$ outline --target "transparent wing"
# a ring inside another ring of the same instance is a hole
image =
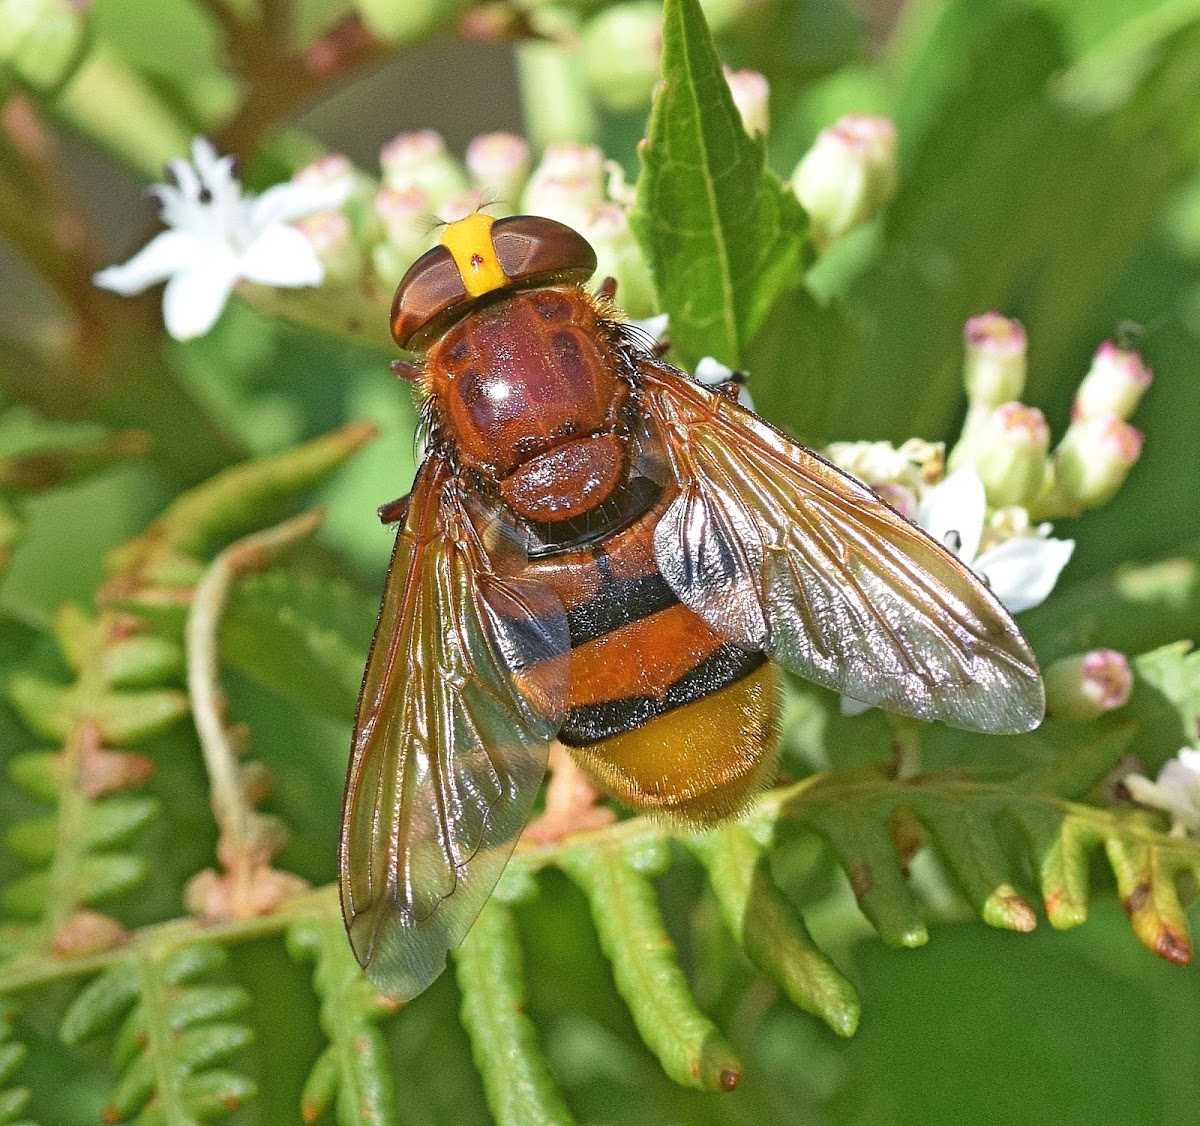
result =
[[[936,719],[974,731],[1017,733],[1035,728],[1044,714],[1044,694],[1036,659],[1014,622],[984,584],[950,553],[879,500],[869,489],[779,433],[752,413],[662,364],[641,360],[642,403],[663,431],[680,492],[657,526],[655,545],[659,568],[679,599],[732,642],[763,651],[787,669],[866,703],[924,719]]]
[[[438,456],[432,454],[421,470],[397,541],[359,703],[343,809],[339,860],[343,911],[352,946],[375,986],[396,999],[409,999],[423,990],[444,968],[447,952],[461,942],[492,890],[525,823],[543,777],[549,743],[560,726],[565,708],[569,647],[565,615],[556,597],[538,583],[496,575],[469,519],[457,485]]]

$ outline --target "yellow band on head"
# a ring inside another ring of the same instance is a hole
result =
[[[493,217],[482,213],[476,213],[448,224],[439,242],[449,250],[457,266],[467,293],[472,297],[477,297],[505,286],[509,280],[501,267],[494,250],[490,232],[494,221]]]

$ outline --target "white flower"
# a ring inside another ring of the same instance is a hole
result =
[[[1179,836],[1200,832],[1200,750],[1183,748],[1176,757],[1168,761],[1161,769],[1155,783],[1138,774],[1128,775],[1123,781],[1130,794],[1138,803],[1169,812],[1172,817],[1172,834]]]
[[[1075,541],[1050,538],[1050,524],[1044,524],[1025,530],[981,551],[985,531],[986,497],[984,487],[973,465],[967,465],[925,492],[918,507],[916,523],[933,538],[954,552],[963,563],[984,580],[1000,603],[1013,614],[1037,606],[1048,597],[1073,551]],[[869,707],[849,697],[842,696],[842,712],[849,715],[859,714]]]
[[[926,492],[920,502],[916,522],[936,540],[954,551],[960,560],[986,581],[995,597],[1013,614],[1037,606],[1048,597],[1073,551],[1074,541],[1049,538],[1050,524],[1041,524],[1028,533],[1009,538],[980,552],[986,513],[986,494],[978,473],[972,465],[957,471]]]
[[[728,382],[736,377],[738,387],[737,400],[740,405],[749,410],[754,411],[755,407],[746,386],[744,375],[738,375],[731,369],[709,355],[700,359],[695,367],[694,378],[704,386],[712,388]]]
[[[669,323],[669,314],[663,313],[640,319],[634,319],[629,322],[648,335],[656,342],[661,342],[667,332]]]
[[[167,331],[180,341],[204,334],[215,323],[238,279],[274,286],[313,286],[323,281],[324,269],[310,241],[288,222],[342,205],[353,186],[349,176],[329,184],[286,183],[274,186],[259,196],[244,193],[234,173],[235,158],[219,157],[206,138],[193,141],[192,163],[176,159],[167,166],[175,183],[150,188],[167,228],[126,263],[100,271],[93,278],[94,283],[128,297],[162,281],[167,281],[162,303]]]

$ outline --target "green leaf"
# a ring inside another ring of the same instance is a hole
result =
[[[55,740],[65,739],[73,727],[81,722],[92,721],[96,722],[105,743],[136,743],[161,733],[188,713],[189,706],[186,694],[172,689],[148,690],[137,692],[105,692],[98,695],[64,687],[34,676],[17,675],[8,684],[8,696],[28,726],[40,735]]]
[[[222,651],[233,665],[298,705],[346,722],[352,720],[372,633],[378,614],[378,599],[363,594],[342,580],[276,570],[244,579],[234,590],[222,627]]]
[[[184,494],[139,537],[114,551],[104,560],[107,574],[134,573],[153,559],[161,559],[172,553],[204,555],[237,535],[268,525],[286,513],[289,506],[304,492],[329,477],[351,455],[374,436],[375,427],[364,424],[349,424],[290,451],[236,465]]]
[[[184,660],[182,648],[170,640],[145,634],[140,634],[106,646],[100,657],[100,672],[106,683],[115,688],[139,687],[158,684],[173,679],[182,673]]]
[[[570,849],[562,860],[565,871],[587,894],[601,944],[611,963],[618,990],[629,1007],[643,1040],[658,1057],[666,1073],[678,1083],[711,1091],[730,1091],[738,1085],[743,1066],[710,1019],[699,1009],[677,959],[651,884],[630,865],[619,850],[597,843],[594,847]]]
[[[808,221],[798,201],[764,165],[764,142],[747,137],[722,72],[721,63],[698,0],[666,0],[663,27],[663,86],[654,102],[631,223],[649,263],[663,310],[670,315],[670,333],[675,349],[688,366],[707,354],[736,369],[744,364],[747,346],[764,323],[780,293],[801,283]]]
[[[181,1101],[201,1121],[230,1114],[255,1097],[258,1087],[254,1082],[236,1073],[220,1069],[188,1077],[181,1085]]]
[[[1127,654],[1140,653],[1180,638],[1200,636],[1200,546],[1194,544],[1171,557],[1148,563],[1128,563],[1115,568],[1112,572],[1056,592],[1053,598],[1022,615],[1021,624],[1043,662],[1097,647],[1112,648]]]
[[[785,814],[812,825],[832,842],[864,912],[885,940],[912,927],[913,895],[901,884],[894,831],[898,814],[931,831],[938,853],[980,916],[991,925],[1017,930],[1031,930],[1036,921],[1029,903],[1015,890],[1024,876],[997,839],[997,826],[1006,820],[1022,827],[1029,852],[1027,859],[1050,917],[1058,928],[1076,925],[1086,917],[1088,851],[1102,841],[1137,937],[1151,951],[1175,962],[1190,958],[1190,936],[1174,883],[1182,873],[1194,879],[1200,871],[1200,844],[1154,831],[1151,819],[1140,811],[1103,810],[1033,793],[1019,793],[1009,785],[977,782],[950,775],[929,775],[903,783],[862,771],[826,775],[787,803]],[[876,897],[881,878],[887,894]]]
[[[735,825],[714,834],[689,842],[709,871],[711,882],[727,926],[754,964],[783,986],[793,1004],[822,1018],[840,1036],[854,1035],[862,1007],[852,985],[815,946],[801,921],[797,919],[772,880],[763,851],[743,826]]]
[[[36,495],[81,479],[123,461],[144,455],[149,447],[149,436],[140,431],[120,431],[95,438],[78,438],[71,442],[51,443],[19,453],[0,458],[0,493],[15,496]]]
[[[388,1052],[376,1023],[394,1008],[371,987],[351,950],[340,918],[334,915],[321,919],[300,918],[288,931],[288,947],[293,957],[316,961],[313,982],[321,1001],[321,1026],[330,1043],[313,1066],[300,1099],[304,1121],[315,1121],[335,1099],[340,1126],[393,1126],[397,1121],[395,1086],[389,1068]]]
[[[1161,692],[1178,711],[1181,725],[1192,740],[1200,739],[1200,651],[1193,651],[1192,642],[1178,642],[1135,658],[1135,666],[1138,673]]]
[[[474,1058],[482,1076],[489,1106],[498,1126],[571,1126],[574,1120],[563,1101],[547,1065],[534,1026],[525,1013],[525,985],[519,939],[512,909],[493,900],[486,906],[454,957],[462,998],[462,1021],[472,1041]]]
[[[136,964],[125,962],[108,969],[82,989],[67,1009],[60,1026],[59,1034],[66,1045],[78,1045],[105,1030],[122,1018],[138,997],[139,981]]]

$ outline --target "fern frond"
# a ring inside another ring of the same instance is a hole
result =
[[[83,436],[64,439],[49,433],[29,448],[0,458],[0,575],[6,571],[23,533],[25,500],[85,478],[118,462],[140,456],[148,450],[149,436],[140,431],[126,430],[109,432],[98,436]]]
[[[250,997],[243,988],[205,983],[226,961],[225,951],[210,943],[197,943],[169,952],[142,951],[137,958],[121,961],[95,979],[78,995],[64,1016],[59,1034],[67,1045],[76,1045],[120,1024],[114,1042],[111,1065],[120,1078],[104,1114],[105,1122],[123,1122],[139,1114],[138,1123],[162,1123],[171,1126],[191,1126],[231,1113],[256,1094],[255,1083],[234,1072],[217,1067],[250,1043],[254,1035],[248,1026],[233,1019],[249,1005]]]
[[[0,1126],[35,1126],[32,1122],[20,1118],[31,1097],[30,1089],[22,1086],[9,1086],[17,1074],[26,1054],[25,1046],[15,1039],[12,1012],[6,1012],[0,1005]]]
[[[573,1126],[574,1121],[549,1070],[534,1023],[524,1012],[525,996],[523,960],[512,908],[497,899],[488,904],[454,957],[462,999],[461,1017],[472,1043],[473,1057],[483,1079],[488,1105],[499,1126]]]
[[[898,815],[912,818],[929,832],[931,843],[979,916],[989,925],[1014,930],[1032,930],[1037,918],[1022,885],[1033,885],[1054,928],[1074,927],[1086,920],[1090,853],[1102,844],[1138,938],[1152,951],[1178,963],[1191,960],[1191,940],[1174,885],[1182,875],[1200,876],[1200,843],[1166,835],[1155,828],[1153,816],[1134,810],[1100,809],[1041,794],[1017,793],[1005,785],[973,781],[950,773],[900,782],[870,771],[823,776],[784,804],[780,814],[813,827],[830,843],[863,911],[885,942],[898,946],[920,945],[927,937],[919,906],[908,884],[889,829]],[[1024,863],[1014,863],[999,836],[1004,824],[1019,830],[1024,842]]]
[[[121,938],[118,925],[84,910],[130,891],[147,873],[144,859],[122,848],[158,813],[158,801],[147,796],[119,795],[146,782],[153,772],[152,761],[125,749],[161,732],[187,713],[186,697],[176,688],[144,686],[169,681],[180,670],[181,653],[172,643],[136,632],[129,622],[107,613],[93,618],[74,606],[63,606],[54,618],[56,640],[76,679],[65,686],[30,676],[13,677],[7,694],[30,730],[61,742],[59,751],[26,753],[11,760],[12,777],[27,791],[58,806],[54,815],[13,825],[6,836],[9,848],[36,868],[5,890],[5,906],[15,914],[38,923],[25,937],[29,944],[57,949],[60,954],[77,954]]]
[[[339,912],[302,918],[292,923],[287,936],[288,951],[295,957],[315,962],[313,984],[321,1003],[320,1024],[329,1044],[313,1066],[303,1092],[301,1113],[305,1122],[314,1122],[336,1101],[337,1120],[343,1126],[395,1126],[398,1122],[395,1093],[386,1046],[376,1025],[384,1016],[394,1013],[399,1006],[379,994],[366,980],[350,948]]]
[[[740,1078],[743,1067],[733,1051],[695,1001],[666,930],[652,885],[645,872],[657,874],[667,865],[666,849],[658,849],[659,856],[640,848],[631,852],[596,841],[591,848],[567,850],[562,859],[562,867],[587,896],[602,948],[612,964],[617,989],[630,1010],[642,1038],[658,1058],[667,1074],[679,1084],[712,1091],[733,1090]]]

